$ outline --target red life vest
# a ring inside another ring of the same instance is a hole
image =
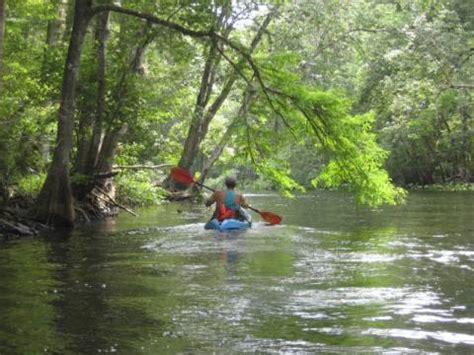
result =
[[[236,193],[233,191],[225,191],[224,201],[217,206],[217,218],[220,222],[226,219],[237,218],[237,211],[241,207],[236,202]]]
[[[226,219],[236,218],[236,211],[230,208],[226,207],[224,203],[223,203],[219,205],[217,209],[218,209],[217,217],[218,221],[222,221]]]

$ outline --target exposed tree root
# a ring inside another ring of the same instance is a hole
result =
[[[2,208],[0,211],[0,237],[7,239],[22,236],[34,236],[38,234],[43,231],[51,230],[51,228],[41,223],[34,221],[26,216],[26,210],[6,208]]]

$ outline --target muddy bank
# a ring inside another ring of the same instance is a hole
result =
[[[51,227],[28,218],[26,210],[14,209],[8,207],[0,208],[0,238],[7,240],[14,238],[25,236],[34,236],[40,233],[51,229]]]

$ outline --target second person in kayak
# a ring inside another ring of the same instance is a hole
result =
[[[216,208],[212,218],[216,218],[220,222],[226,219],[232,219],[249,220],[249,214],[242,208],[248,208],[249,206],[244,197],[241,193],[234,191],[237,184],[236,178],[226,176],[225,183],[227,190],[218,190],[213,193],[210,198],[206,200],[205,205],[208,207],[215,203],[216,203]]]

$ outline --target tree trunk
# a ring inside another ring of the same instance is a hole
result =
[[[213,82],[209,80],[215,76],[213,72],[217,69],[214,65],[216,59],[217,49],[217,43],[212,42],[210,46],[209,51],[201,80],[201,83],[199,93],[197,97],[196,103],[192,119],[184,146],[184,149],[178,165],[185,169],[190,170],[193,164],[199,150],[200,138],[202,135],[200,131],[206,105],[207,105],[212,89]]]
[[[79,113],[79,118],[76,132],[75,136],[77,141],[77,151],[75,156],[75,160],[73,166],[73,173],[86,174],[85,168],[87,163],[88,154],[90,145],[90,127],[92,123],[92,115],[90,110],[83,108]]]
[[[70,155],[73,142],[75,95],[76,86],[79,70],[82,49],[90,17],[90,11],[92,0],[76,0],[73,25],[65,67],[64,76],[62,85],[60,106],[59,110],[57,139],[52,162],[45,182],[34,206],[32,213],[35,218],[46,223],[61,226],[73,226],[75,217],[69,174]]]
[[[106,42],[108,31],[109,12],[99,13],[97,17],[97,28],[96,32],[97,50],[98,63],[97,70],[97,82],[98,86],[97,95],[97,105],[92,135],[88,152],[88,156],[84,171],[87,174],[92,174],[98,158],[103,132],[103,123],[105,110],[106,88]]]
[[[56,6],[57,14],[56,18],[48,22],[48,26],[46,43],[48,47],[52,47],[56,45],[62,37],[64,33],[66,25],[66,16],[67,0],[53,0],[54,5]]]
[[[462,151],[462,169],[463,179],[466,183],[472,181],[472,177],[474,176],[474,166],[472,156],[473,150],[471,144],[472,140],[472,136],[470,133],[472,125],[472,119],[468,112],[468,106],[466,106],[461,109],[462,131],[462,145],[461,143]]]
[[[131,68],[131,72],[137,75],[146,75],[145,54],[147,47],[151,44],[158,34],[157,30],[154,30],[150,23],[147,22],[143,27],[140,34],[139,33],[140,38],[144,38],[144,40],[141,44],[134,48],[132,55]]]
[[[74,0],[66,0],[66,8],[65,27],[62,36],[62,40],[64,41],[68,41],[71,35],[74,17],[74,9],[75,5]]]
[[[108,130],[104,138],[97,165],[96,170],[97,173],[102,173],[111,171],[113,167],[113,160],[116,150],[119,141],[127,131],[128,127],[126,124],[120,127],[116,127]]]
[[[4,39],[5,29],[6,11],[6,0],[0,0],[0,95],[2,91],[3,75],[3,57]]]
[[[206,110],[207,102],[200,101],[200,97],[204,95],[209,98],[210,94],[207,90],[212,90],[212,86],[207,85],[208,75],[206,66],[201,83],[201,87],[193,117],[184,146],[183,152],[178,165],[184,169],[192,171],[193,165],[199,152],[201,143],[207,135],[209,125],[227,98],[235,82],[240,75],[239,71],[243,68],[246,59],[241,59],[231,73],[226,83],[217,97],[209,108]],[[266,18],[257,32],[253,40],[249,49],[249,55],[253,53],[261,39],[272,18],[273,14],[271,13]],[[217,45],[214,51],[212,51],[212,46],[207,60],[214,62],[216,55]]]
[[[98,160],[95,170],[97,174],[111,172],[113,168],[114,159],[118,145],[118,143],[123,136],[126,132],[129,127],[125,124],[120,127],[109,129],[104,138]],[[113,184],[111,179],[101,179],[97,184],[113,197],[115,197],[115,192]]]
[[[227,128],[225,132],[218,143],[214,148],[211,154],[204,164],[201,175],[199,181],[202,183],[204,183],[210,170],[222,154],[225,147],[229,141],[237,123],[239,118],[243,118],[247,115],[249,107],[251,102],[255,96],[256,92],[252,85],[253,84],[249,84],[246,89],[244,94],[244,98],[241,106],[237,114],[231,123]]]
[[[56,17],[48,22],[48,25],[46,37],[46,46],[44,51],[41,75],[44,83],[48,82],[50,75],[58,63],[54,61],[57,57],[54,49],[63,39],[65,29],[67,4],[67,0],[49,0],[56,9]],[[48,135],[42,135],[39,140],[39,144],[42,158],[45,165],[49,159],[51,148],[50,139]],[[55,100],[55,96],[47,96],[50,101]]]
[[[120,115],[123,104],[123,97],[127,92],[127,79],[129,75],[142,75],[143,58],[146,48],[152,41],[156,34],[149,31],[152,27],[146,23],[138,37],[145,39],[133,51],[130,63],[124,70],[114,90],[115,107],[110,115],[109,129],[105,133],[106,79],[106,44],[108,29],[109,12],[102,12],[98,14],[96,32],[96,51],[98,60],[97,71],[97,77],[98,87],[95,114],[92,120],[82,119],[80,124],[93,125],[92,134],[87,136],[85,142],[78,151],[75,170],[89,177],[88,181],[73,185],[73,194],[76,199],[82,200],[90,194],[95,187],[104,188],[109,194],[114,195],[112,178],[115,174],[110,175],[118,143],[128,129],[125,124],[115,129],[113,120]],[[83,166],[80,159],[82,155],[87,155]]]

